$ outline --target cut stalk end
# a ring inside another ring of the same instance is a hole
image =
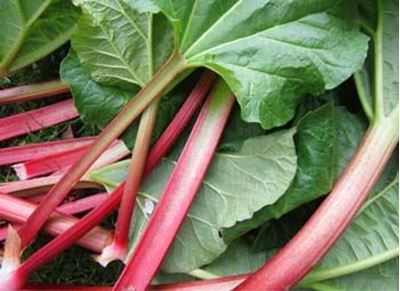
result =
[[[113,243],[105,247],[100,255],[96,256],[94,256],[95,261],[102,265],[104,267],[106,267],[109,263],[113,261],[118,260],[124,261],[126,257],[127,253],[127,249],[126,246],[121,245],[114,242]]]

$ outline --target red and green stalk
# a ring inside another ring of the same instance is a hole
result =
[[[31,101],[53,96],[67,93],[70,91],[68,86],[64,84],[59,80],[52,80],[50,81],[44,82],[31,85],[27,85],[15,87],[7,89],[0,90],[0,105],[11,104],[11,103]]]
[[[91,144],[90,142],[87,145],[73,149],[48,155],[19,164],[13,165],[13,167],[17,175],[21,180],[25,180],[59,171],[64,171],[80,158]],[[91,169],[92,169],[107,165],[120,159],[129,154],[129,151],[122,140],[116,140],[93,165]]]
[[[7,147],[0,149],[0,166],[33,160],[54,154],[58,154],[64,152],[85,147],[93,143],[94,139],[93,137],[85,137],[83,138],[76,138],[33,144],[24,145],[11,147]]]
[[[159,201],[133,254],[113,290],[127,290],[131,288],[138,291],[145,290],[150,283],[172,243],[194,199],[208,168],[226,123],[234,101],[234,97],[224,82],[220,80],[211,91],[207,100],[203,107],[179,159],[163,192]]]
[[[114,235],[113,242],[103,250],[102,254],[96,260],[105,267],[110,261],[118,259],[123,261],[127,255],[129,240],[129,231],[137,194],[141,183],[143,172],[145,166],[150,145],[155,122],[157,115],[159,103],[159,100],[156,100],[146,109],[141,118],[131,159],[129,166],[128,173],[123,189],[123,194],[121,200],[121,206],[119,209]]]
[[[79,116],[79,114],[74,105],[72,99],[69,99],[31,111],[18,114],[0,119],[0,141],[6,140],[18,136],[39,130],[47,128],[52,126],[75,118]]]
[[[0,192],[12,194],[18,197],[28,197],[44,193],[48,191],[51,187],[61,179],[61,175],[53,175],[55,176],[50,176],[33,179],[29,180],[21,181],[15,181],[0,183]],[[82,189],[93,188],[101,190],[102,186],[97,183],[90,181],[82,180],[73,186],[74,189]]]
[[[176,140],[199,106],[209,90],[215,78],[215,74],[210,71],[205,71],[171,122],[152,148],[147,157],[147,152],[150,145],[158,104],[153,103],[145,112],[142,117],[128,172],[128,177],[125,184],[121,204],[116,225],[115,236],[112,244],[104,249],[103,253],[97,259],[103,266],[107,265],[110,261],[117,259],[124,260],[128,252],[129,236],[129,230],[134,208],[136,196],[143,176],[147,176],[158,163]]]
[[[22,271],[17,270],[9,283],[16,282],[21,286],[29,273],[37,268],[42,264],[50,260],[55,256],[71,245],[82,236],[84,235],[87,230],[95,226],[108,215],[110,211],[116,207],[122,196],[122,191],[124,184],[123,182],[104,203],[97,208],[93,210],[83,218],[75,225],[66,231],[37,252],[34,257],[28,259],[21,267]],[[158,154],[153,156],[159,155],[160,157],[166,153],[173,142],[177,139],[185,124],[189,121],[190,117],[182,119],[178,116],[173,119],[172,124],[176,125],[176,129],[169,126],[164,134],[172,138],[162,147],[158,146]],[[183,105],[179,111],[187,109],[193,114],[197,107],[192,105],[197,102],[190,97]],[[206,93],[209,89],[202,88],[202,92]],[[152,169],[148,168],[147,174],[151,172]],[[173,134],[169,132],[173,130]],[[154,162],[152,166],[156,166]]]
[[[144,176],[150,173],[159,162],[163,156],[167,153],[180,135],[187,124],[201,105],[217,76],[212,71],[206,70],[203,73],[195,86],[181,107],[155,144],[149,154],[144,171]]]
[[[359,90],[367,87],[363,84],[357,84],[360,100],[371,123],[360,146],[344,172],[334,186],[333,190],[299,232],[268,262],[258,271],[241,283],[235,290],[286,290],[296,285],[320,260],[341,235],[362,206],[379,177],[398,142],[399,134],[398,120],[399,116],[399,109],[397,103],[395,108],[390,108],[391,112],[385,112],[385,98],[398,99],[398,89],[394,86],[388,88],[384,87],[384,75],[385,63],[383,46],[384,36],[385,15],[384,0],[377,1],[378,9],[377,29],[373,36],[375,60],[374,77],[375,82],[374,86],[375,92],[374,109],[366,101],[365,90]],[[396,38],[387,38],[391,40],[395,41]],[[398,51],[390,53],[398,54]],[[360,78],[356,82],[361,82]]]
[[[48,233],[55,236],[58,236],[62,234],[68,229],[75,225],[80,220],[70,215],[85,211],[103,203],[108,198],[108,194],[98,194],[85,198],[64,204],[57,208],[57,211],[50,218],[45,225],[43,229]],[[27,201],[4,194],[0,194],[0,216],[1,218],[14,223],[21,223],[25,222],[36,206],[35,204]],[[113,233],[101,227],[96,227],[76,243],[95,252],[100,253],[111,241]]]
[[[174,54],[167,62],[154,76],[149,82],[132,100],[127,103],[117,116],[98,137],[95,142],[91,145],[82,158],[73,165],[63,176],[57,184],[53,186],[41,203],[19,230],[19,234],[21,238],[22,248],[25,248],[37,234],[40,229],[57,206],[62,202],[69,192],[95,161],[106,149],[138,116],[152,101],[154,101],[177,75],[185,70],[186,66],[185,62],[182,56],[178,54]]]

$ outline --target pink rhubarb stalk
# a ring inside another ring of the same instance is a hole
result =
[[[60,175],[56,176],[43,177],[30,180],[22,181],[14,181],[10,182],[0,183],[0,192],[12,194],[19,197],[28,197],[34,195],[41,194],[46,192],[56,183],[61,179]],[[102,186],[97,183],[90,181],[80,180],[74,187],[74,189],[81,189],[92,188],[101,190]]]
[[[19,234],[21,238],[23,248],[28,245],[38,232],[53,211],[62,201],[73,187],[86,172],[95,161],[106,149],[135,119],[151,102],[161,95],[162,92],[175,77],[184,70],[186,66],[183,57],[178,54],[174,54],[149,82],[132,100],[128,102],[110,124],[102,132],[94,143],[89,148],[82,158],[71,167],[63,176],[57,184],[53,186],[41,204],[36,209],[20,229]]]
[[[80,159],[90,145],[90,143],[82,147],[62,152],[52,154],[22,163],[14,165],[13,167],[17,175],[21,180],[25,180],[59,171],[63,172],[75,162]],[[122,140],[116,140],[103,154],[90,169],[98,168],[114,162],[129,154],[129,151]]]
[[[215,73],[207,70],[202,75],[190,94],[163,133],[152,148],[149,154],[144,171],[145,176],[158,164],[161,159],[169,150],[180,135],[183,130],[201,104],[216,78]]]
[[[76,138],[33,144],[24,145],[12,147],[7,147],[0,149],[0,166],[5,165],[37,159],[47,156],[51,154],[58,154],[63,152],[80,148],[85,147],[89,145],[94,142],[94,137],[86,137],[84,138]]]
[[[7,89],[0,90],[0,105],[8,104],[13,103],[30,101],[52,96],[68,93],[70,91],[68,86],[64,84],[59,80],[50,81],[29,85],[20,86]]]
[[[146,110],[141,120],[137,137],[133,152],[127,179],[124,188],[124,192],[121,203],[122,207],[120,208],[113,242],[110,246],[106,247],[102,254],[97,259],[103,266],[107,265],[110,261],[117,259],[124,260],[128,250],[129,236],[129,230],[134,208],[136,196],[143,176],[148,175],[174,143],[182,131],[202,102],[216,77],[214,73],[210,71],[205,71],[202,75],[197,83],[182,106],[161,136],[151,150],[147,158],[147,152],[150,145],[156,114],[156,108],[158,105],[153,105]]]
[[[97,259],[98,262],[105,266],[110,262],[117,259],[122,260],[126,257],[128,251],[129,237],[129,231],[137,194],[140,186],[149,148],[151,143],[151,139],[158,110],[159,100],[157,100],[146,109],[141,118],[137,135],[128,171],[128,175],[123,188],[123,193],[121,201],[121,206],[118,214],[113,242],[103,250],[102,254]]]
[[[78,222],[80,220],[70,215],[71,215],[96,206],[101,204],[108,198],[108,194],[101,194],[90,197],[81,199],[82,201],[76,201],[64,204],[58,208],[56,213],[54,213],[45,225],[44,230],[48,233],[54,236],[59,236]],[[0,218],[15,223],[23,223],[32,213],[36,206],[35,204],[6,194],[0,194]],[[96,227],[85,235],[81,240],[76,243],[95,252],[100,253],[103,249],[103,248],[111,242],[112,236],[111,232],[101,227]]]
[[[74,226],[69,228],[62,234],[56,237],[55,238],[32,255],[16,270],[5,280],[0,283],[7,289],[4,290],[17,290],[23,286],[28,276],[42,265],[51,260],[82,237],[93,228],[97,225],[117,207],[120,201],[122,195],[123,187],[120,185],[113,193],[108,196],[106,201],[95,208],[87,214],[82,219],[78,220]]]
[[[334,187],[331,193],[324,201],[302,229],[291,239],[289,243],[276,254],[269,262],[240,285],[237,290],[274,290],[286,290],[293,286],[304,277],[307,273],[322,257],[336,241],[357,213],[382,172],[398,140],[398,130],[394,130],[387,122],[374,124],[367,132],[360,147],[347,168]]]
[[[0,119],[0,141],[1,141],[18,136],[43,129],[47,128],[52,126],[75,118],[80,115],[74,106],[73,101],[70,99],[34,110],[18,114]]]
[[[138,291],[145,290],[154,276],[181,226],[210,163],[234,102],[234,97],[224,82],[220,80],[214,87],[202,109],[194,127],[162,195],[132,256],[113,290],[123,290],[133,289]]]

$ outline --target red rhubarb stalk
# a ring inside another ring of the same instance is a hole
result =
[[[53,186],[41,204],[35,210],[19,231],[23,247],[27,246],[36,235],[53,211],[68,194],[73,187],[86,172],[95,161],[106,149],[135,119],[152,101],[156,99],[174,78],[185,69],[185,63],[183,57],[178,54],[174,54],[167,62],[154,76],[149,82],[132,100],[128,102],[113,121],[106,127],[80,160],[73,165],[63,176],[57,184]]]
[[[234,97],[225,83],[221,79],[214,87],[202,109],[188,140],[165,188],[158,203],[134,252],[113,290],[124,290],[132,289],[140,291],[145,289],[150,283],[173,241],[188,211],[210,163],[234,102]]]
[[[44,175],[58,171],[64,171],[75,162],[80,159],[90,145],[90,143],[79,148],[69,150],[62,152],[52,154],[22,163],[14,165],[13,167],[17,175],[21,180],[25,180]],[[116,140],[100,157],[92,167],[92,169],[101,167],[118,160],[127,155],[129,151],[122,140]]]
[[[83,219],[78,220],[74,226],[69,228],[61,235],[56,237],[31,256],[16,270],[9,277],[1,283],[6,289],[4,290],[17,290],[23,286],[28,275],[39,268],[43,264],[51,260],[82,237],[93,228],[97,225],[117,207],[120,201],[122,195],[123,187],[119,186],[112,194],[110,194],[105,202],[101,204],[85,215]]]
[[[54,141],[47,142],[34,144],[24,145],[12,147],[7,147],[0,149],[0,166],[5,165],[21,162],[37,159],[47,156],[51,154],[56,154],[75,149],[81,148],[90,145],[94,141],[94,137],[86,137],[84,138],[77,138]]]
[[[362,143],[357,152],[329,195],[305,225],[287,245],[283,248],[264,266],[239,286],[236,290],[255,290],[261,286],[263,290],[286,290],[293,286],[306,275],[309,270],[316,264],[335,242],[355,216],[379,177],[397,143],[398,137],[393,129],[394,125],[390,128],[386,122],[373,125],[366,134]]]
[[[58,236],[64,233],[68,229],[77,223],[78,219],[69,215],[81,212],[85,208],[89,207],[86,203],[92,203],[94,207],[104,202],[108,196],[108,194],[101,194],[104,196],[98,196],[91,198],[85,198],[85,200],[81,202],[70,202],[74,204],[67,203],[56,210],[59,212],[53,214],[44,227],[44,230],[51,235]],[[0,194],[0,217],[5,220],[15,223],[23,223],[35,209],[36,205],[27,201],[4,194]],[[112,236],[111,232],[101,227],[96,227],[85,235],[81,240],[76,243],[95,252],[100,253],[103,249],[103,248],[111,242]]]
[[[127,179],[123,188],[123,193],[121,201],[122,208],[120,207],[117,219],[113,242],[103,250],[102,254],[96,260],[104,266],[115,259],[124,260],[128,252],[129,236],[129,231],[137,194],[140,186],[149,148],[151,143],[151,139],[158,110],[159,100],[157,100],[150,105],[143,114],[141,118],[137,135],[128,171]]]
[[[124,192],[121,203],[122,207],[120,208],[116,226],[114,239],[112,244],[104,249],[103,253],[96,260],[104,266],[113,260],[117,259],[124,260],[128,252],[129,234],[129,230],[134,208],[136,196],[143,176],[145,176],[150,173],[176,140],[199,106],[210,88],[215,78],[215,74],[210,71],[205,71],[182,106],[161,136],[151,150],[147,158],[147,152],[150,145],[156,114],[156,108],[151,108],[147,109],[141,120],[137,137],[128,172],[128,176],[124,188]]]
[[[56,183],[61,179],[60,175],[56,176],[52,176],[39,178],[23,181],[14,181],[10,182],[0,183],[0,192],[7,193],[11,193],[16,196],[21,197],[26,197],[34,195],[41,194],[46,192]],[[74,187],[74,189],[85,189],[87,188],[102,189],[102,186],[94,182],[90,181],[80,180]]]
[[[104,208],[99,210],[97,208],[81,219],[79,224],[74,225],[74,227],[70,229],[48,244],[52,244],[51,245],[38,251],[35,255],[41,257],[39,263],[32,263],[25,273],[24,277],[28,276],[28,273],[32,270],[39,267],[43,263],[49,260],[74,243],[84,232],[93,227],[103,218],[109,214],[103,209],[113,209],[120,200],[122,196],[122,192],[121,190],[124,186],[124,182],[114,191],[113,198],[107,199],[101,206]],[[175,141],[184,125],[189,121],[190,118],[180,119],[180,123],[176,121],[177,117],[176,116],[172,122],[181,130],[169,135],[172,140],[168,142],[172,144]],[[161,147],[161,157],[168,149],[168,147]],[[175,131],[174,127],[168,127],[168,131]],[[150,173],[152,169],[150,168],[147,173]],[[97,216],[96,220],[93,219],[93,216]],[[20,280],[21,284],[24,279]],[[156,166],[154,162],[152,166]],[[102,214],[98,211],[103,211]],[[194,113],[195,109],[191,112]]]
[[[198,82],[191,92],[190,94],[163,133],[152,148],[149,154],[144,171],[145,176],[157,165],[163,156],[167,153],[179,136],[196,111],[200,106],[206,95],[209,91],[211,86],[216,78],[216,74],[208,70],[203,73]]]
[[[335,185],[332,191],[305,225],[277,254],[258,271],[242,283],[236,290],[287,290],[301,280],[324,255],[340,236],[360,209],[378,179],[398,141],[399,133],[399,110],[397,102],[392,106],[387,105],[398,98],[398,83],[385,82],[384,78],[392,74],[398,75],[398,62],[392,62],[398,55],[397,35],[392,35],[393,29],[385,27],[393,24],[393,17],[398,17],[398,7],[393,11],[389,11],[385,6],[388,2],[377,0],[378,19],[376,32],[372,39],[375,46],[373,51],[375,60],[374,77],[375,84],[374,109],[366,100],[365,91],[366,87],[359,78],[357,87],[360,99],[371,121],[370,126],[360,146],[342,175]],[[394,50],[383,50],[383,42]],[[388,15],[391,21],[385,21]]]
[[[0,105],[8,104],[13,103],[30,101],[67,93],[70,91],[68,86],[64,84],[59,80],[50,81],[29,85],[20,86],[7,89],[0,90]]]
[[[72,215],[87,211],[92,209],[105,201],[109,194],[104,193],[100,193],[86,197],[70,202],[64,204],[58,207],[57,210],[62,213]],[[7,227],[0,227],[0,241],[2,241],[6,238],[7,232]],[[14,225],[15,229],[19,229],[20,225],[18,223]],[[19,221],[26,221],[20,217],[19,217]],[[28,201],[35,203],[34,201]],[[29,216],[27,214],[26,218]],[[1,202],[1,197],[0,200]]]
[[[18,114],[0,119],[0,141],[1,141],[18,136],[43,129],[47,128],[52,126],[75,118],[80,115],[74,106],[73,101],[70,99],[50,105],[34,110]]]

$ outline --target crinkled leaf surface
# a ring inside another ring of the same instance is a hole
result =
[[[163,270],[171,272],[186,272],[208,263],[220,255],[227,247],[219,233],[221,228],[232,226],[238,221],[252,217],[253,213],[266,205],[272,204],[285,192],[293,178],[296,170],[296,155],[293,139],[294,129],[277,132],[269,135],[252,138],[245,141],[239,151],[227,153],[218,153],[215,157],[200,190],[184,224],[164,263]],[[131,241],[134,245],[142,231],[151,210],[157,202],[174,166],[176,161],[165,159],[146,181],[140,191],[133,220]],[[115,186],[126,177],[126,170],[128,162],[123,162],[122,166],[112,166],[92,173],[91,178],[102,183]]]
[[[298,166],[296,176],[286,194],[279,199],[275,204],[268,206],[259,211],[250,219],[246,221],[240,222],[233,227],[223,231],[223,237],[228,242],[261,225],[271,219],[278,218],[299,206],[322,196],[330,191],[338,175],[344,168],[359,144],[364,130],[364,126],[358,118],[354,115],[341,108],[335,107],[330,103],[306,115],[298,125],[298,130],[295,136],[296,147],[298,155]]]
[[[138,88],[129,89],[122,87],[104,85],[97,82],[93,79],[88,71],[80,64],[80,60],[72,49],[61,65],[60,74],[63,81],[69,84],[74,97],[75,105],[79,111],[81,119],[87,124],[101,129],[105,127],[120,110],[123,105],[134,95]],[[158,137],[162,132],[189,92],[194,84],[193,78],[186,80],[185,84],[180,85],[166,95],[162,97],[158,111],[157,121],[154,130],[153,138]],[[137,130],[137,123],[135,123],[123,133],[123,138],[128,145],[131,145]]]
[[[380,71],[376,72],[377,78],[382,78],[381,89],[382,91],[381,104],[384,115],[387,116],[393,111],[398,111],[399,73],[399,32],[398,28],[399,24],[398,14],[399,8],[398,0],[378,0],[379,3],[378,20],[381,24],[381,28],[378,24],[377,38],[380,43],[381,41],[381,51],[382,55],[377,57],[379,58],[378,65],[382,67]]]
[[[79,29],[72,39],[72,46],[77,52],[82,65],[89,71],[94,80],[103,84],[126,86],[126,84],[135,84],[143,87],[147,82],[166,60],[172,52],[172,31],[168,22],[164,16],[160,14],[155,15],[150,12],[141,13],[135,7],[135,1],[115,0],[98,1],[94,0],[75,0],[74,3],[82,8],[84,12],[79,22]]]
[[[370,52],[367,60],[363,68],[356,77],[358,77],[358,89],[361,100],[364,101],[364,106],[371,118],[378,116],[387,117],[394,111],[398,110],[398,101],[399,83],[398,79],[399,71],[399,37],[398,24],[399,26],[398,15],[399,7],[398,0],[390,0],[386,1],[376,0],[374,1],[365,1],[362,6],[365,19],[364,19],[369,31],[373,36],[373,42],[376,48]],[[368,21],[368,17],[375,21]]]
[[[79,10],[74,7],[70,1],[56,0],[24,0],[20,1],[12,0],[2,0],[0,3],[0,16],[2,27],[0,34],[1,39],[0,46],[0,76],[10,71],[14,71],[34,62],[48,54],[60,46],[68,40],[72,34],[75,27],[79,14]]]
[[[198,0],[160,0],[152,1],[114,0],[101,1],[93,0],[74,0],[82,7],[85,14],[81,19],[79,32],[73,36],[72,43],[80,58],[84,67],[88,69],[95,80],[107,84],[117,84],[124,82],[142,85],[148,81],[150,61],[156,70],[170,53],[173,45],[186,58],[186,69],[201,66],[208,67],[221,75],[233,90],[242,108],[242,116],[246,121],[261,123],[264,128],[270,128],[284,124],[293,117],[294,111],[301,97],[306,93],[316,94],[339,85],[362,65],[367,52],[367,37],[358,32],[358,28],[354,24],[355,4],[348,1],[320,0],[307,1],[251,0],[202,1]],[[157,10],[153,4],[158,4],[163,14],[171,21],[176,39],[171,39],[167,23],[161,13],[154,14]],[[152,38],[158,45],[151,48]]]
[[[383,190],[369,199],[349,227],[320,263],[301,284],[301,286],[319,290],[324,286],[330,286],[335,290],[396,290],[398,282],[398,260],[397,262],[399,244],[398,233],[398,177]],[[231,245],[224,254],[203,269],[218,276],[223,276],[253,272],[263,265],[275,250],[256,252],[252,245],[254,241],[248,237],[242,237]]]
[[[81,119],[86,123],[92,125],[102,128],[110,121],[126,102],[130,99],[133,94],[132,90],[122,89],[117,87],[102,85],[92,79],[88,71],[83,68],[75,52],[71,50],[68,56],[63,61],[60,70],[61,79],[70,86],[75,101],[75,105],[79,111]]]
[[[358,270],[363,270],[367,268],[398,257],[399,253],[399,233],[398,228],[399,204],[398,193],[399,189],[398,182],[398,176],[395,180],[382,191],[368,200],[360,211],[350,226],[332,248],[313,272],[307,277],[306,282],[319,281],[336,277],[347,269]],[[368,286],[365,281],[369,278],[365,276],[362,280],[358,280],[358,287],[350,290],[364,290],[363,286]],[[397,286],[398,278],[391,278],[392,286]],[[366,290],[373,290],[372,285]],[[390,279],[385,278],[385,281]]]

